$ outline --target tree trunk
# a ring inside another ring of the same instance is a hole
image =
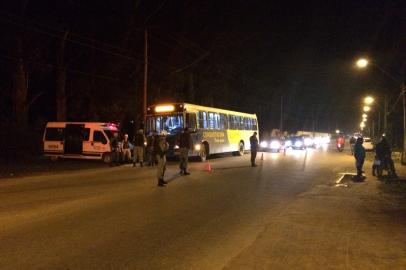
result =
[[[68,31],[65,31],[63,38],[61,40],[57,57],[56,83],[56,95],[57,117],[57,121],[65,121],[66,119],[66,72],[64,60],[66,39],[68,35]]]

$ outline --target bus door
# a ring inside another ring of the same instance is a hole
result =
[[[64,153],[67,154],[82,154],[83,148],[83,143],[85,134],[84,133],[85,129],[84,128],[85,124],[66,124],[65,133]]]

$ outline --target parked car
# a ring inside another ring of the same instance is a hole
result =
[[[364,141],[363,145],[366,151],[373,151],[374,149],[374,145],[371,138],[365,137],[364,136]]]

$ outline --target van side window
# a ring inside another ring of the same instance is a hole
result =
[[[46,128],[45,135],[45,140],[48,141],[63,141],[64,139],[64,128]]]
[[[89,141],[90,135],[90,128],[84,128],[82,131],[82,135],[83,141]]]
[[[107,141],[104,135],[101,131],[94,131],[93,136],[93,141],[96,142],[101,142],[103,144],[107,144]]]

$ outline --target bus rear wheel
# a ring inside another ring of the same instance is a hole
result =
[[[239,149],[237,153],[239,156],[243,156],[245,151],[244,143],[242,142],[240,142],[239,147]]]

